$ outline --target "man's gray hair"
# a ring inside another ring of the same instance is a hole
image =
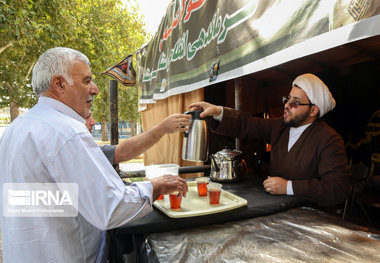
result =
[[[52,77],[56,75],[62,76],[70,85],[73,85],[71,73],[71,69],[75,61],[81,61],[86,63],[90,65],[88,58],[80,52],[70,48],[62,47],[56,47],[48,50],[40,56],[38,60],[34,66],[32,76],[32,85],[34,91],[38,97],[50,88]]]

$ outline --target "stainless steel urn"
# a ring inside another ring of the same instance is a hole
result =
[[[184,114],[191,114],[191,119],[189,124],[188,131],[184,132],[183,144],[182,149],[182,159],[190,161],[207,161],[208,155],[208,142],[207,125],[205,120],[200,117],[201,111],[189,111]]]

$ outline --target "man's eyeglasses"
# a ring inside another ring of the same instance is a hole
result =
[[[298,101],[290,101],[290,98],[288,97],[282,97],[283,104],[289,103],[289,106],[292,108],[296,108],[298,106],[302,106],[307,105],[312,106],[315,105],[311,103],[305,104],[306,103],[301,103]]]

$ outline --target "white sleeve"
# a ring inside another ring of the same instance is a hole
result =
[[[220,122],[222,121],[224,111],[222,106],[220,106],[221,108],[221,114],[219,116],[215,117],[213,117],[214,119]]]
[[[293,181],[289,180],[287,182],[287,195],[294,195],[293,189],[292,186],[292,182]]]
[[[78,212],[89,222],[98,228],[104,230],[117,227],[125,224],[130,221],[141,217],[152,211],[152,198],[153,186],[149,181],[141,182],[126,186],[93,139],[89,133],[82,133],[74,136],[59,150],[48,168],[56,183],[76,183],[78,186]]]

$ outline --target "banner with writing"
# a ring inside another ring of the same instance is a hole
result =
[[[153,39],[145,46],[140,49],[137,55],[138,65],[138,75],[141,91],[139,103],[144,104],[153,103],[159,99],[205,87],[212,84],[252,73],[304,56],[352,41],[379,34],[380,22],[380,1],[361,0],[244,0],[173,0],[169,6]]]

